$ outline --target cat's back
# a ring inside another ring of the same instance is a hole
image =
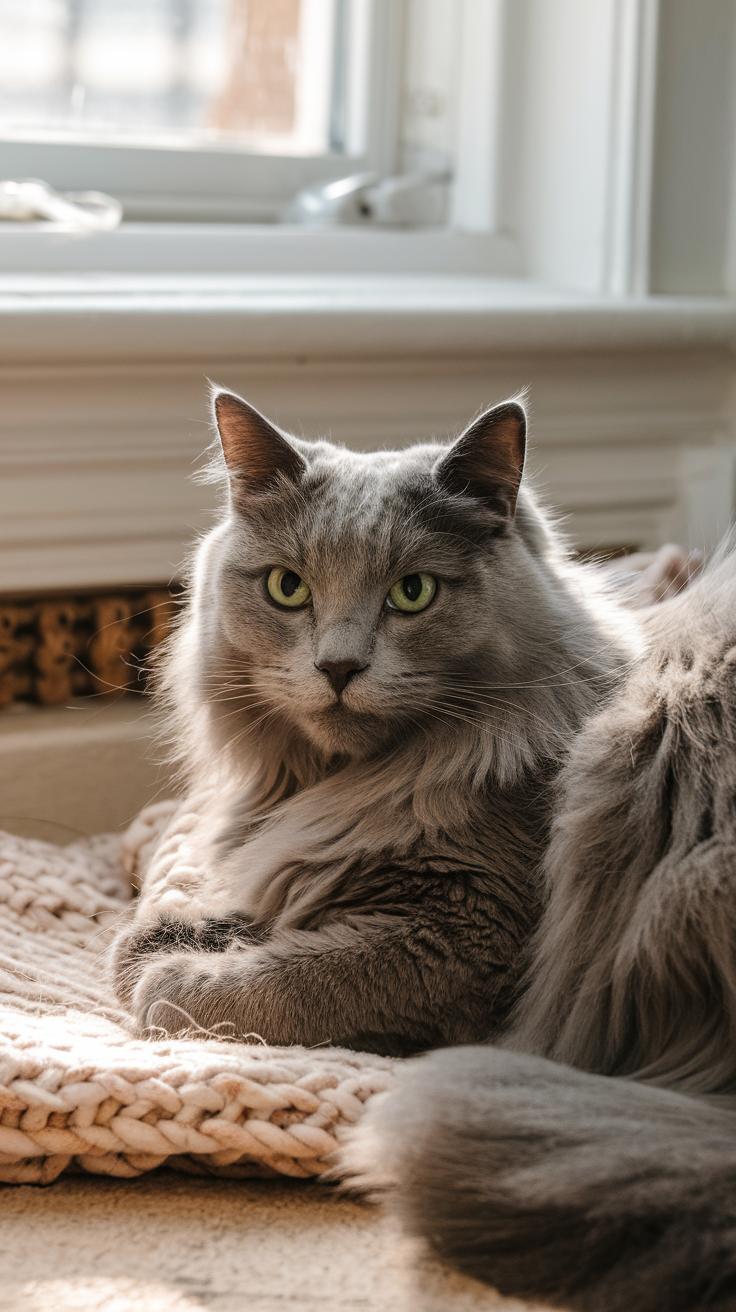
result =
[[[581,729],[560,778],[560,793],[546,861],[547,905],[539,934],[533,979],[523,1004],[517,1032],[517,1041],[559,1061],[612,1074],[636,1073],[647,1051],[647,1069],[651,1077],[683,1078],[721,1009],[726,980],[732,979],[732,946],[736,917],[736,557],[730,542],[692,587],[644,617],[648,645],[605,704]],[[592,1029],[584,1020],[592,996],[601,1000],[601,1023]],[[548,997],[565,996],[574,1001],[551,1022]],[[675,980],[685,982],[682,991],[672,988]],[[713,1060],[720,1070],[720,1048]]]
[[[579,734],[563,777],[563,803],[558,831],[585,824],[586,845],[609,849],[617,827],[621,838],[623,815],[631,815],[631,833],[638,845],[656,842],[657,849],[680,847],[713,830],[714,824],[736,826],[730,815],[730,799],[736,798],[736,550],[730,542],[695,583],[678,597],[652,610],[645,620],[647,647],[604,707],[590,719]]]

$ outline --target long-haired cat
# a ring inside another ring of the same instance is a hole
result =
[[[497,1035],[507,1022],[530,936],[541,911],[541,861],[548,837],[553,779],[575,734],[620,668],[639,650],[632,615],[609,599],[595,569],[572,564],[522,478],[526,436],[525,410],[513,400],[484,413],[455,442],[366,455],[286,436],[239,397],[219,391],[214,406],[227,480],[226,513],[197,549],[189,608],[166,661],[164,680],[179,750],[193,779],[219,777],[221,799],[213,815],[208,923],[138,922],[119,941],[116,957],[118,988],[141,1022],[179,1031],[184,1023],[261,1036],[272,1044],[332,1042],[398,1054]]]

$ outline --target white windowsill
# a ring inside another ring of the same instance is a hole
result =
[[[499,279],[467,274],[317,274],[72,274],[12,275],[5,278],[0,296],[0,352],[5,363],[136,360],[185,362],[205,356],[275,359],[293,355],[341,357],[475,352],[506,350],[615,349],[696,345],[736,348],[736,300],[728,298],[649,297],[641,300],[602,298],[562,292],[519,279]]]
[[[325,225],[189,223],[124,223],[116,230],[80,233],[49,224],[0,225],[0,270],[9,273],[22,271],[53,275],[74,272],[141,276],[209,274],[237,275],[250,273],[323,274],[432,272],[482,274],[492,270],[498,277],[519,276],[521,270],[514,238],[501,233],[461,231],[450,227],[386,227],[370,225]]]

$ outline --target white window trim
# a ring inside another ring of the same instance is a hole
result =
[[[452,197],[451,222],[457,229],[498,234],[504,223],[502,200],[499,194],[502,183],[499,166],[504,134],[510,130],[510,115],[504,101],[508,0],[488,0],[480,6],[472,0],[460,0],[457,6],[460,44],[458,76],[459,86],[456,115],[456,143]]]
[[[620,54],[615,64],[612,88],[611,135],[607,191],[609,198],[606,237],[606,265],[604,277],[609,290],[616,295],[644,295],[649,291],[657,78],[657,40],[659,25],[659,0],[621,0],[615,13],[616,39]]]

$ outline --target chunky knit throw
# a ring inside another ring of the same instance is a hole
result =
[[[165,803],[146,809],[123,837],[103,836],[62,847],[0,833],[0,1181],[48,1183],[68,1168],[115,1176],[136,1176],[165,1163],[182,1169],[234,1175],[281,1174],[305,1178],[323,1174],[345,1128],[356,1123],[368,1098],[389,1086],[394,1063],[386,1059],[334,1049],[272,1048],[206,1038],[153,1041],[138,1039],[110,993],[105,955],[111,934],[130,900],[133,881],[142,884],[142,900],[175,904],[196,896],[198,879],[194,839],[198,821],[197,807]]]

